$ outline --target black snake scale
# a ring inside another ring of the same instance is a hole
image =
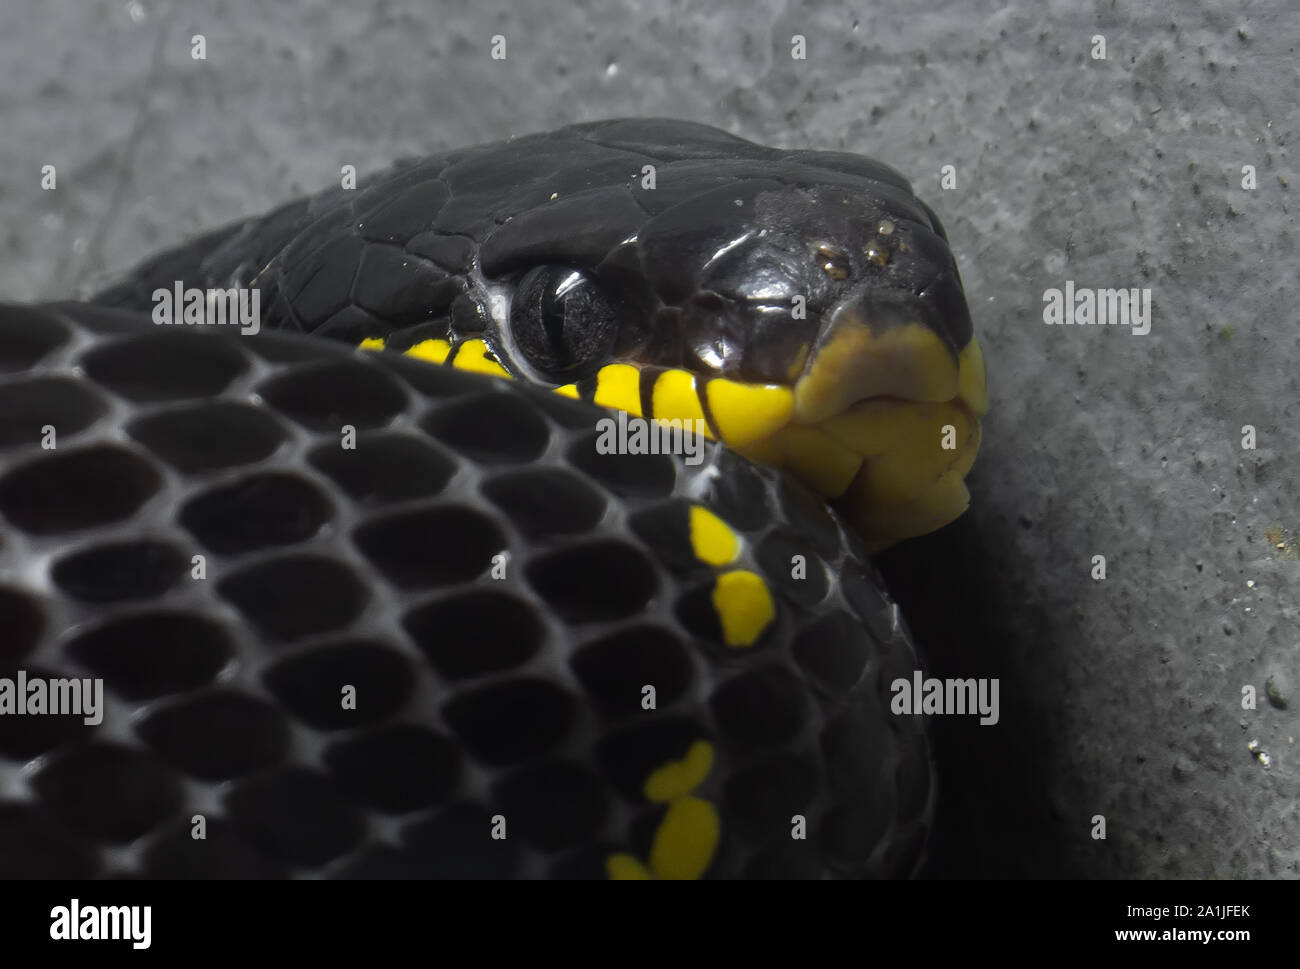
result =
[[[597,455],[594,426],[608,411],[540,388],[315,338],[483,338],[518,378],[498,304],[528,267],[549,262],[640,281],[660,320],[700,288],[743,287],[783,260],[702,269],[679,210],[688,203],[700,219],[715,186],[812,184],[870,192],[920,241],[877,282],[914,294],[954,348],[971,338],[964,300],[939,224],[893,170],[853,155],[765,149],[701,126],[647,121],[582,125],[513,142],[437,156],[214,232],[148,263],[97,302],[0,307],[0,677],[102,677],[103,723],[64,716],[0,715],[0,875],[243,877],[897,877],[917,870],[933,813],[933,767],[921,718],[890,713],[890,684],[922,666],[861,544],[820,497],[712,442],[698,467],[670,455]],[[144,310],[154,289],[176,280],[195,286],[256,286],[263,297],[262,333],[243,339],[233,327],[154,327]],[[713,604],[725,573],[756,577],[775,605],[772,619],[747,649],[727,644]],[[677,366],[689,341],[632,330],[616,336],[617,353]],[[725,566],[692,553],[695,514],[717,522],[736,548]],[[661,165],[653,212],[614,181],[647,159]],[[811,272],[798,282],[828,306],[834,296]],[[643,255],[629,268],[629,218]],[[341,428],[354,429],[355,447],[340,447]],[[542,205],[574,194],[577,208]]]

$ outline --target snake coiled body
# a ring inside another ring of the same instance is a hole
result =
[[[891,685],[922,666],[866,552],[960,514],[985,404],[983,366],[942,226],[895,171],[855,155],[769,150],[700,125],[652,120],[594,123],[428,158],[218,230],[148,262],[92,302],[0,309],[1,680],[102,678],[103,719],[0,714],[0,875],[432,877],[890,877],[913,873],[922,857],[934,800],[933,765],[920,718],[891,712]],[[607,452],[598,445],[614,406],[633,418],[696,421],[709,442],[698,455]],[[259,333],[158,316],[161,290],[256,291]]]

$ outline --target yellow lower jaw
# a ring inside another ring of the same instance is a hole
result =
[[[955,360],[947,351],[931,354],[932,390],[950,386],[951,398],[932,402],[881,396],[855,402],[829,416],[806,417],[796,403],[800,388],[817,387],[824,403],[844,392],[835,382],[847,375],[843,370],[813,372],[793,390],[781,385],[744,384],[721,378],[703,380],[685,371],[671,370],[658,375],[651,395],[653,416],[662,419],[702,419],[706,400],[716,436],[748,459],[786,471],[823,496],[837,500],[868,544],[877,548],[940,528],[963,513],[970,500],[962,480],[973,464],[980,443],[980,416],[987,408],[984,364],[978,343],[973,339]],[[600,371],[595,401],[641,413],[641,392],[632,367],[611,364]],[[910,343],[928,346],[926,337],[909,334]],[[866,365],[857,360],[852,366],[862,370]],[[915,365],[908,380],[916,382]]]
[[[828,433],[840,439],[854,435],[876,447],[849,488],[839,498],[839,503],[873,552],[910,537],[926,534],[953,521],[968,509],[970,498],[964,480],[975,460],[981,440],[981,422],[959,403],[929,404],[880,401],[862,403],[828,422]]]
[[[955,402],[936,404],[888,401],[867,401],[856,405],[843,414],[822,423],[821,428],[832,438],[867,458],[854,481],[854,492],[861,500],[880,505],[901,505],[912,501],[948,476],[962,479],[972,466],[980,441],[980,422]]]
[[[819,428],[792,424],[782,428],[765,439],[735,450],[753,462],[780,468],[790,473],[823,496],[837,497],[846,491],[858,475],[863,463],[862,455],[836,441]]]
[[[966,511],[970,503],[970,495],[964,480],[954,475],[937,483],[910,502],[893,505],[874,505],[850,493],[840,503],[852,526],[863,539],[868,552],[875,553],[906,539],[930,533],[954,521]]]
[[[987,376],[980,344],[974,336],[954,359],[933,332],[917,325],[874,336],[866,326],[846,326],[837,339],[823,348],[813,367],[796,385],[795,425],[772,435],[769,461],[790,471],[840,506],[873,550],[941,528],[961,515],[970,503],[964,480],[979,450],[982,416],[988,409]],[[782,437],[793,431],[806,440],[808,431],[816,429],[827,443],[822,449],[804,447],[792,455]],[[859,464],[849,479],[844,479],[855,458]],[[867,399],[850,402],[854,390]]]
[[[784,469],[825,497],[835,500],[872,551],[940,528],[961,515],[970,503],[964,480],[979,450],[981,423],[961,402],[928,403],[888,400],[863,401],[815,426],[789,424],[764,440],[739,449],[750,460]]]

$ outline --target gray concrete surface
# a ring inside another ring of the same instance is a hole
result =
[[[198,4],[113,0],[21,0],[0,7],[0,295],[19,300],[73,296],[163,245],[332,182],[342,164],[377,169],[394,158],[597,117],[653,113],[697,119],[770,144],[863,151],[905,171],[947,224],[988,361],[994,394],[968,515],[947,530],[889,553],[884,563],[939,674],[1000,676],[1004,715],[995,728],[949,720],[938,725],[946,783],[931,875],[1294,878],[1300,873],[1299,663],[1300,371],[1294,164],[1300,11],[1288,0],[1175,8],[1153,4],[884,0],[870,4],[671,2],[480,4],[232,0]],[[1119,327],[1050,327],[1042,322],[1043,291],[1069,278],[1086,287],[1150,287],[1154,317],[1146,337]],[[1269,676],[1291,699],[1284,710],[1264,699]],[[57,166],[58,190],[40,190],[41,166]],[[807,60],[790,57],[793,34],[807,37]],[[206,37],[207,60],[191,59],[192,35]],[[489,57],[492,35],[506,36],[506,59]],[[939,187],[943,165],[956,166],[956,188]],[[1254,739],[1271,755],[1268,770],[1246,747]],[[1091,578],[1092,556],[1105,555],[1106,579]],[[1257,709],[1242,709],[1243,686],[1259,691]],[[1242,166],[1255,166],[1257,188],[1242,189]],[[1106,839],[1092,838],[1094,814],[1107,818]],[[1105,37],[1106,59],[1091,59],[1094,34]],[[1257,428],[1257,448],[1242,449],[1245,424]]]

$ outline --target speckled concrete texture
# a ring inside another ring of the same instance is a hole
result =
[[[21,1],[0,6],[0,295],[11,300],[81,295],[161,246],[332,182],[346,163],[373,170],[398,157],[600,117],[645,114],[690,117],[769,144],[862,151],[902,169],[946,222],[988,361],[994,399],[972,484],[973,510],[950,528],[887,553],[883,561],[938,676],[998,676],[1003,715],[995,727],[951,717],[936,723],[944,785],[931,876],[1297,877],[1300,873],[1300,721],[1300,430],[1300,329],[1294,194],[1300,12],[1289,0],[1193,7],[1053,1],[836,4],[673,2],[482,4],[236,0],[198,4],[79,0]],[[1119,326],[1045,326],[1043,293],[1068,281],[1089,288],[1150,288],[1150,334]],[[41,166],[56,166],[57,190],[41,191]],[[195,34],[206,40],[206,61],[191,58]],[[796,34],[806,39],[806,60],[791,57]],[[493,35],[505,37],[505,59],[492,58]],[[1245,687],[1259,694],[1253,710],[1242,708]]]

